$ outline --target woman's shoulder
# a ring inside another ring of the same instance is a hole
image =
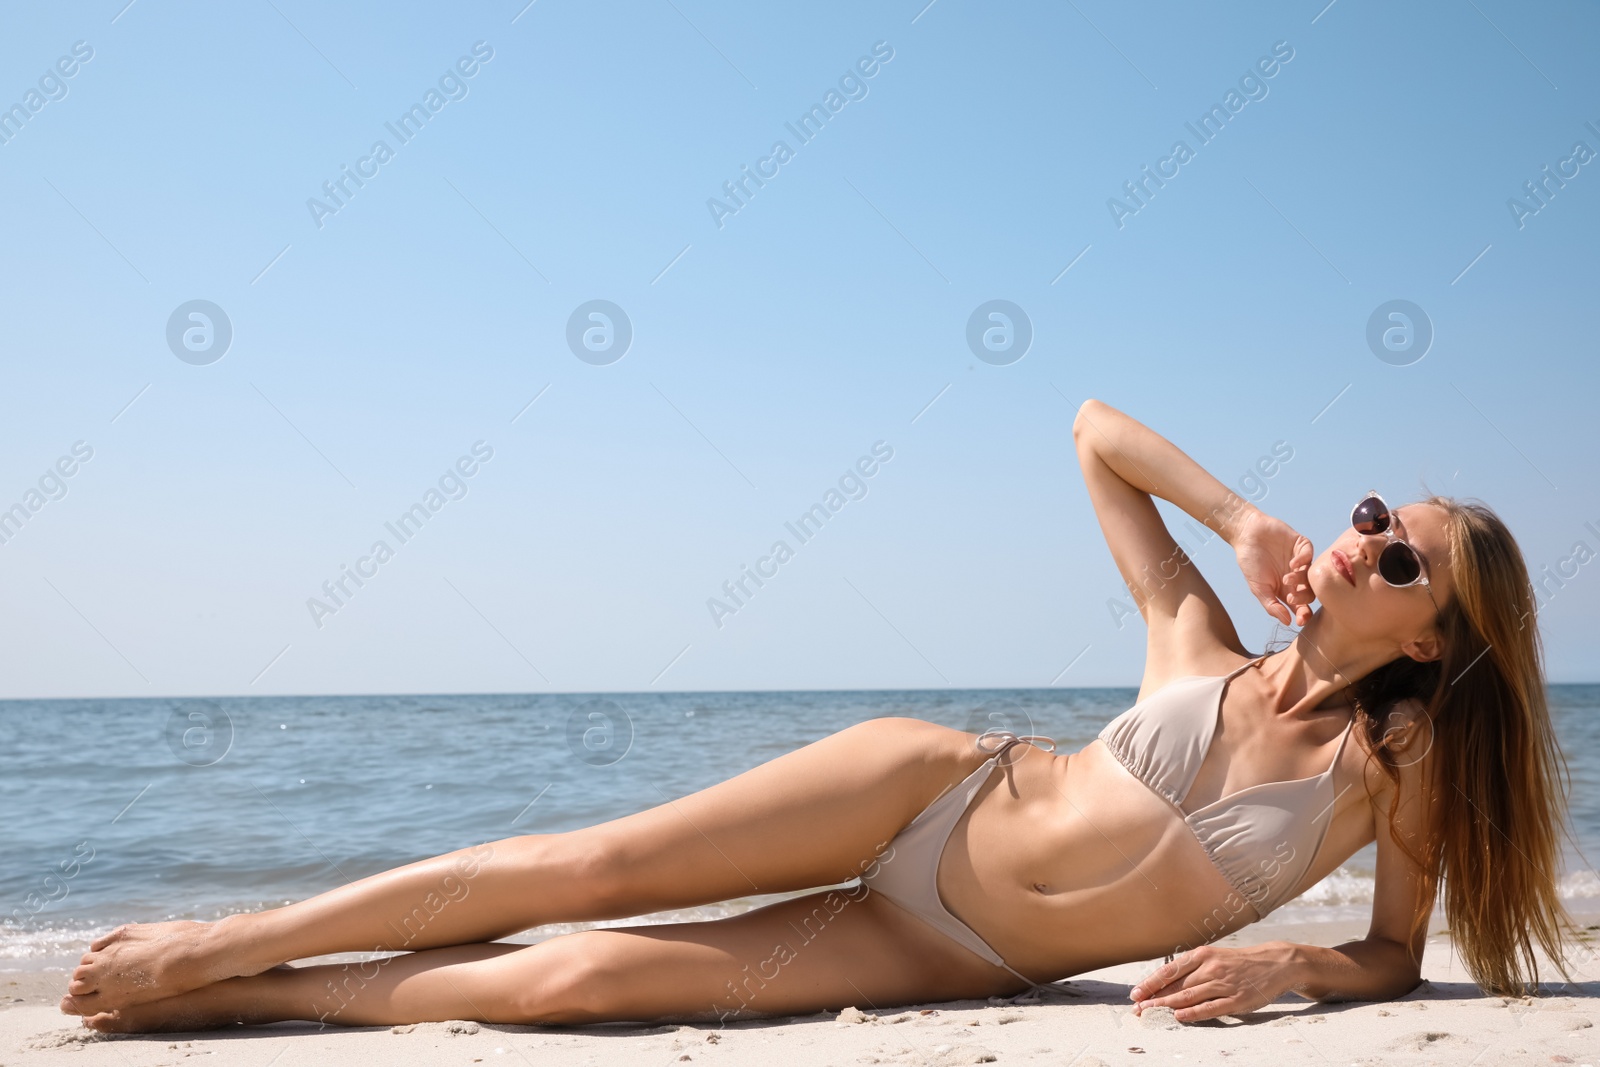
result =
[[[1423,701],[1414,696],[1386,702],[1376,709],[1367,709],[1373,724],[1367,731],[1369,749],[1383,749],[1386,755],[1380,758],[1375,751],[1368,764],[1367,777],[1374,802],[1388,803],[1393,790],[1398,787],[1408,793],[1417,788],[1430,765],[1434,739],[1434,726]],[[1393,768],[1392,774],[1383,764]]]
[[[1261,657],[1241,648],[1230,647],[1219,642],[1197,643],[1192,647],[1172,648],[1162,656],[1148,656],[1138,698],[1141,702],[1172,682],[1191,677],[1216,678],[1225,676]]]

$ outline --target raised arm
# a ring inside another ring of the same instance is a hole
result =
[[[1108,547],[1148,629],[1146,670],[1140,698],[1174,678],[1187,674],[1220,673],[1233,665],[1217,655],[1223,647],[1238,655],[1246,654],[1232,622],[1214,591],[1165,526],[1151,496],[1167,499],[1237,548],[1242,533],[1254,525],[1276,523],[1222,483],[1166,439],[1124,413],[1091,398],[1080,406],[1073,425],[1074,441],[1088,491]],[[1289,621],[1288,612],[1280,607],[1282,621]]]

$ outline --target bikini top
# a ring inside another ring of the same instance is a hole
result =
[[[1293,897],[1327,834],[1336,798],[1332,776],[1351,730],[1347,725],[1332,763],[1322,774],[1308,778],[1257,785],[1238,790],[1190,813],[1181,806],[1200,770],[1220,722],[1222,695],[1232,677],[1266,657],[1260,657],[1224,676],[1186,676],[1173,681],[1113,719],[1098,736],[1129,772],[1176,808],[1218,870],[1262,918]]]

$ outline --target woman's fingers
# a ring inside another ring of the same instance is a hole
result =
[[[1206,1002],[1220,997],[1231,996],[1235,992],[1232,988],[1218,981],[1204,981],[1197,984],[1176,990],[1169,994],[1147,999],[1138,1005],[1141,1010],[1153,1007],[1167,1007],[1172,1009],[1183,1017],[1187,1017],[1186,1012]]]
[[[1230,984],[1220,981],[1210,981],[1180,990],[1168,996],[1148,1001],[1139,1005],[1139,1009],[1162,1006],[1171,1007],[1178,1022],[1190,1023],[1219,1018],[1226,1015],[1244,1015],[1261,1006],[1261,998],[1238,991]]]
[[[1281,981],[1280,964],[1265,957],[1261,950],[1220,948],[1213,946],[1201,946],[1185,954],[1186,959],[1160,969],[1151,976],[1152,980],[1135,989],[1136,1014],[1150,1007],[1168,1007],[1180,1022],[1192,1022],[1252,1011],[1272,1002],[1276,995],[1289,987]],[[1162,980],[1168,983],[1157,990],[1152,987]]]
[[[1297,538],[1294,556],[1294,565],[1297,570],[1307,570],[1314,557],[1314,549],[1312,543],[1302,535]]]
[[[1175,1012],[1175,1017],[1179,1022],[1190,1023],[1213,1019],[1228,1015],[1244,1014],[1253,1009],[1246,1005],[1237,997],[1223,997],[1212,1000],[1200,1005]]]
[[[1310,614],[1309,601],[1309,586],[1300,580],[1296,571],[1284,575],[1282,579],[1285,591],[1284,599],[1293,613],[1295,625],[1304,625]],[[1285,619],[1280,621],[1289,622]]]
[[[1278,581],[1278,588],[1272,598],[1262,598],[1261,602],[1269,614],[1283,625],[1293,625],[1298,615],[1300,606],[1297,602],[1297,598],[1292,573],[1281,576]]]
[[[1315,598],[1309,583],[1309,568],[1313,558],[1313,549],[1308,539],[1300,535],[1296,540],[1296,546],[1290,569],[1282,578],[1285,594],[1284,598],[1294,612],[1296,624],[1303,626],[1311,616],[1311,604]]]
[[[1196,968],[1203,961],[1197,951],[1190,951],[1180,955],[1171,962],[1166,963],[1151,973],[1130,991],[1130,999],[1137,1001],[1146,1000],[1165,991],[1171,985]]]
[[[1309,618],[1310,588],[1305,584],[1313,554],[1311,542],[1280,520],[1260,515],[1235,547],[1247,581],[1265,611],[1282,625],[1304,624]]]

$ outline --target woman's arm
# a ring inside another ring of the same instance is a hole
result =
[[[1406,994],[1421,981],[1421,961],[1427,937],[1427,924],[1414,921],[1433,911],[1434,889],[1425,885],[1423,872],[1405,853],[1393,835],[1399,834],[1412,850],[1420,853],[1428,829],[1422,794],[1431,770],[1432,725],[1419,701],[1404,700],[1388,712],[1382,727],[1401,772],[1398,786],[1382,776],[1383,787],[1370,798],[1376,831],[1377,857],[1372,921],[1366,939],[1333,948],[1296,945],[1292,966],[1295,977],[1294,990],[1312,999],[1388,999]],[[1388,809],[1395,788],[1401,792],[1393,833],[1389,826]]]
[[[1292,587],[1278,578],[1291,570],[1297,534],[1238,496],[1169,441],[1127,415],[1093,398],[1080,406],[1073,425],[1074,441],[1088,491],[1107,543],[1123,579],[1149,629],[1144,694],[1183,674],[1214,672],[1227,666],[1212,656],[1221,647],[1245,655],[1232,621],[1215,593],[1167,529],[1151,497],[1164,497],[1236,547],[1254,593],[1261,597],[1263,582],[1271,586],[1261,603],[1288,623],[1289,613],[1276,605],[1276,594]],[[1305,541],[1304,564],[1310,563],[1310,543]]]
[[[1190,1022],[1248,1013],[1271,1003],[1290,990],[1313,1000],[1390,1000],[1407,994],[1420,982],[1420,950],[1413,959],[1404,943],[1370,932],[1365,939],[1330,948],[1278,940],[1245,947],[1201,945],[1151,973],[1129,993],[1138,1013],[1149,1007],[1170,1007],[1179,1021]]]
[[[1332,948],[1287,943],[1292,990],[1308,998],[1321,1001],[1348,1000],[1386,1000],[1404,996],[1420,983],[1420,965],[1411,959],[1406,944],[1369,934],[1367,938]]]

